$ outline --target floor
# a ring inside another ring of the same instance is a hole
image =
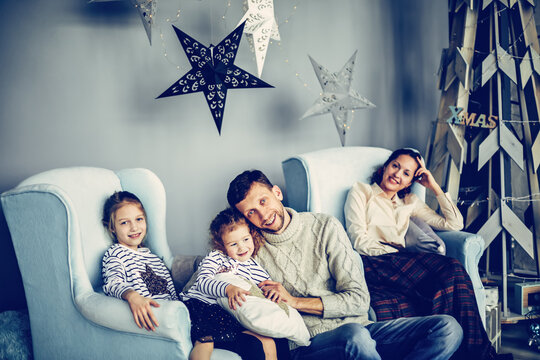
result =
[[[499,349],[499,353],[512,353],[515,360],[531,360],[536,359],[540,360],[540,352],[531,347],[528,346],[529,336],[528,330],[529,324],[525,321],[520,321],[515,324],[503,324],[502,329],[501,348]]]

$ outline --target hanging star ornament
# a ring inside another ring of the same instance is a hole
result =
[[[342,146],[344,146],[347,131],[350,127],[351,121],[349,117],[354,110],[365,108],[373,108],[376,106],[366,98],[360,95],[354,90],[350,89],[357,51],[355,52],[339,72],[335,73],[331,73],[309,56],[322,89],[322,93],[310,109],[305,112],[301,119],[330,112],[332,113],[336,128],[339,134]]]
[[[151,32],[153,24],[153,20],[155,16],[156,8],[156,4],[157,0],[131,0],[131,2],[138,10],[145,29],[147,35],[151,46],[152,41],[151,36]]]
[[[248,0],[248,9],[238,24],[247,23],[243,32],[251,36],[251,38],[255,53],[258,72],[258,76],[261,76],[269,43],[270,39],[280,41],[280,37],[276,20],[274,14],[274,7],[273,0]]]
[[[191,65],[192,69],[161,94],[158,98],[187,94],[202,91],[208,104],[218,131],[221,135],[221,129],[226,97],[228,89],[274,87],[233,64],[234,62],[245,23],[243,23],[232,32],[216,46],[211,45],[207,47],[172,25]]]

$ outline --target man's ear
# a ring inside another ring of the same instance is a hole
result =
[[[283,194],[280,188],[276,185],[275,184],[272,188],[272,191],[277,198],[281,201],[283,201]]]

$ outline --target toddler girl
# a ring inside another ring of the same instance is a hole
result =
[[[146,235],[146,213],[140,200],[132,193],[125,191],[115,193],[107,199],[104,206],[102,222],[115,242],[106,252],[102,260],[103,289],[106,295],[113,296],[128,301],[131,310],[137,326],[153,331],[159,325],[150,307],[160,307],[154,299],[173,300],[178,300],[171,276],[169,271],[161,259],[151,253],[149,249],[141,246]]]
[[[269,274],[251,257],[256,254],[262,243],[262,236],[248,224],[243,216],[231,208],[227,208],[218,214],[210,225],[210,230],[213,250],[204,258],[199,266],[199,272],[195,282],[188,291],[182,294],[184,302],[189,310],[192,323],[191,337],[195,345],[189,359],[209,359],[214,347],[232,350],[238,353],[245,359],[274,359],[279,355],[280,359],[289,357],[288,343],[286,339],[273,339],[248,331],[233,317],[218,305],[216,299],[222,297],[228,297],[230,309],[234,309],[242,304],[249,292],[231,284],[214,279],[216,274],[227,272],[240,276],[257,284],[270,278]],[[264,353],[261,352],[261,342]],[[279,302],[277,297],[274,301]]]

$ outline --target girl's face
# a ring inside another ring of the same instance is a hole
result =
[[[254,242],[248,227],[247,224],[237,224],[232,230],[228,231],[224,231],[222,238],[225,249],[228,256],[238,261],[242,262],[246,261],[250,259],[254,251]]]
[[[408,155],[403,154],[393,160],[385,167],[381,182],[379,185],[383,191],[392,197],[398,192],[406,188],[412,184],[414,177],[419,165],[415,159]]]
[[[131,249],[136,250],[143,240],[146,234],[146,219],[143,210],[139,205],[131,203],[126,203],[117,210],[114,215],[114,228],[113,232],[115,235],[118,243]]]

